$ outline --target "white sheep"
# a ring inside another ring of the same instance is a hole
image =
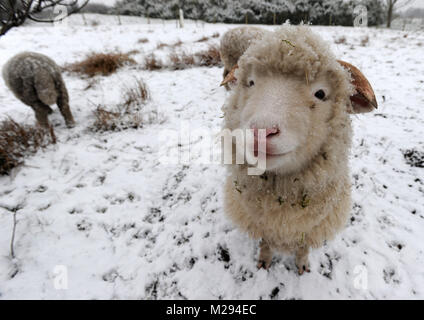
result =
[[[74,126],[75,122],[69,107],[69,99],[67,90],[61,74],[60,67],[52,60],[48,57],[39,53],[29,52],[23,52],[11,58],[3,67],[3,77],[6,84],[16,97],[34,110],[36,118],[39,124],[45,128],[49,128],[48,115],[53,112],[50,106],[56,103],[68,127]]]
[[[230,173],[225,185],[225,210],[236,225],[256,239],[261,239],[258,267],[269,268],[273,255],[272,250],[294,252],[299,275],[309,270],[308,249],[322,246],[323,242],[334,237],[345,225],[351,209],[351,189],[348,158],[352,137],[350,113],[368,112],[378,107],[374,93],[369,83],[360,71],[348,63],[337,61],[326,43],[307,26],[284,26],[276,31],[264,34],[261,40],[252,42],[239,59],[222,84],[235,83],[223,110],[225,114],[225,128],[232,129],[252,130],[254,138],[247,146],[247,155],[261,157],[266,160],[266,172],[259,176],[246,174],[249,164],[234,164],[229,166]],[[258,129],[264,129],[262,137]]]

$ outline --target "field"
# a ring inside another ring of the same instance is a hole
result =
[[[307,299],[382,299],[387,298],[424,299],[424,117],[423,113],[424,97],[424,33],[379,29],[331,27],[312,27],[330,43],[338,57],[354,64],[362,70],[373,85],[379,104],[377,112],[352,117],[355,133],[351,157],[351,170],[354,203],[350,220],[345,230],[333,240],[311,254],[311,273],[298,277],[293,257],[285,254],[278,255],[269,271],[256,269],[258,244],[236,229],[224,215],[222,190],[226,172],[222,166],[199,161],[165,164],[162,155],[177,150],[182,141],[164,141],[162,132],[180,132],[181,126],[217,135],[222,125],[222,106],[228,93],[220,85],[223,69],[219,66],[196,66],[180,69],[145,70],[146,57],[153,53],[168,66],[171,52],[193,55],[219,43],[219,36],[234,26],[187,21],[183,29],[176,28],[175,21],[148,21],[144,19],[93,15],[75,15],[62,26],[30,25],[15,29],[0,39],[0,67],[16,53],[27,50],[47,54],[63,67],[83,59],[90,53],[128,52],[135,63],[126,65],[110,76],[82,77],[77,73],[65,72],[64,76],[71,98],[71,106],[77,125],[68,130],[57,108],[50,118],[54,125],[58,142],[25,159],[25,163],[6,176],[0,176],[0,299]],[[111,108],[122,102],[124,91],[141,79],[146,83],[150,98],[143,107],[140,127],[111,131],[92,130],[97,107]],[[9,117],[22,124],[34,124],[33,111],[16,99],[0,80],[0,121]],[[63,291],[57,281],[58,275],[68,275]],[[197,135],[191,144],[201,144],[202,138]],[[14,257],[11,256],[12,233]]]

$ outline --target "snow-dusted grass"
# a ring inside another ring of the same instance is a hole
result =
[[[292,256],[279,254],[269,272],[255,269],[259,245],[234,227],[224,215],[222,190],[225,171],[220,165],[195,164],[164,165],[158,157],[164,145],[159,136],[165,130],[178,130],[183,123],[215,133],[220,131],[222,113],[220,109],[227,94],[219,85],[222,79],[222,69],[218,67],[180,70],[146,71],[142,66],[145,56],[152,53],[166,62],[172,51],[194,53],[218,43],[215,33],[221,34],[235,26],[186,22],[185,29],[177,29],[174,23],[122,17],[120,26],[115,16],[85,15],[87,21],[98,21],[98,26],[84,25],[80,15],[71,17],[68,26],[29,26],[15,29],[0,39],[0,68],[8,58],[23,50],[37,51],[49,55],[61,65],[79,61],[91,52],[127,52],[138,50],[132,57],[138,64],[124,67],[108,77],[97,76],[91,79],[82,79],[76,74],[64,73],[77,126],[72,129],[65,128],[57,110],[51,117],[59,143],[27,159],[24,166],[14,170],[11,176],[0,177],[0,298],[119,299],[208,298],[344,299],[424,298],[424,171],[403,156],[410,150],[423,151],[424,122],[422,108],[424,101],[424,66],[422,62],[424,34],[386,30],[331,27],[313,27],[332,43],[337,56],[360,67],[374,86],[380,105],[378,112],[353,117],[355,134],[351,160],[354,204],[350,221],[345,231],[334,240],[311,254],[312,273],[298,277]],[[141,128],[114,132],[93,132],[88,129],[94,120],[93,112],[98,105],[113,106],[122,103],[122,93],[136,79],[143,79],[152,98],[145,104],[146,112],[154,112],[157,118]],[[0,79],[0,119],[9,116],[23,123],[34,123],[33,111],[15,99]],[[56,290],[54,284],[58,265],[67,266],[68,290]],[[14,248],[15,259],[9,258],[14,212],[17,220]],[[164,46],[157,48],[159,43],[173,44],[179,41],[183,43],[175,48]],[[367,276],[366,289],[360,286],[365,272]],[[334,41],[343,37],[347,39],[338,45]]]

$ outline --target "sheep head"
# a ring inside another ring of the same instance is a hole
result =
[[[237,64],[226,77],[221,85],[230,84],[232,91],[225,109],[225,119],[227,128],[232,129],[253,130],[254,138],[245,150],[252,153],[245,158],[250,159],[261,154],[266,157],[266,170],[273,171],[294,172],[302,168],[320,154],[325,154],[337,145],[341,145],[338,157],[346,157],[351,140],[350,121],[347,113],[356,113],[369,112],[378,106],[371,86],[363,74],[354,66],[342,61],[337,61],[324,41],[307,27],[285,26],[273,33],[265,35],[263,39],[252,44],[240,58]],[[260,148],[261,143],[267,147]],[[258,134],[261,129],[264,134]]]

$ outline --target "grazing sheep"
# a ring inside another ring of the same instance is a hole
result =
[[[261,239],[258,267],[269,268],[275,250],[294,253],[299,274],[309,270],[308,254],[310,249],[322,246],[323,242],[332,238],[344,227],[351,209],[351,189],[348,160],[352,137],[350,113],[371,112],[377,105],[372,87],[360,71],[348,63],[337,61],[324,41],[307,26],[284,26],[275,32],[265,34],[261,40],[253,42],[240,58],[238,63],[222,83],[235,82],[234,87],[223,109],[225,114],[225,128],[232,129],[252,130],[253,138],[251,142],[247,141],[245,158],[249,164],[234,164],[229,166],[230,173],[225,185],[225,205],[226,211],[235,224],[256,239]],[[266,159],[266,171],[261,175],[248,175],[247,169],[253,165],[252,157]],[[233,157],[238,154],[233,145]]]
[[[69,99],[66,87],[61,75],[60,67],[52,60],[48,57],[41,54],[30,52],[24,52],[15,56],[8,61],[3,68],[3,77],[7,85],[17,98],[34,110],[36,118],[39,124],[46,128],[50,128],[47,116],[53,112],[50,106],[56,103],[68,127],[74,126],[75,122],[69,107]]]
[[[270,32],[263,29],[256,27],[239,27],[230,30],[224,34],[221,40],[220,47],[221,60],[223,61],[224,65],[224,75],[224,79],[237,63],[241,55],[245,52],[252,42],[256,40],[260,40],[265,34]],[[229,88],[227,85],[226,87],[228,90]]]

